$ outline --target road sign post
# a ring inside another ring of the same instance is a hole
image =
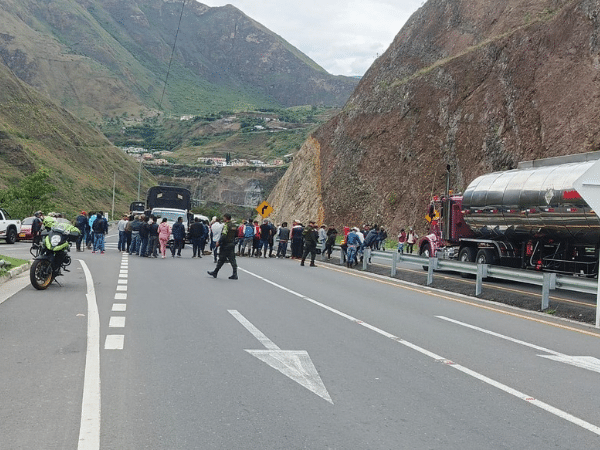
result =
[[[267,201],[264,201],[255,209],[262,218],[266,218],[273,212],[273,208],[272,207]]]

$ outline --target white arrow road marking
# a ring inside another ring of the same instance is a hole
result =
[[[303,351],[267,350],[245,350],[249,353],[316,394],[332,404],[334,404],[307,352]]]
[[[557,355],[538,355],[538,356],[549,359],[568,364],[578,367],[593,371],[600,373],[600,360],[594,357],[588,356],[579,356]]]
[[[255,337],[264,345],[267,350],[245,350],[249,353],[270,366],[332,404],[333,402],[313,363],[306,351],[290,351],[282,350],[268,338],[242,315],[236,310],[229,310],[227,311],[250,332]]]
[[[524,346],[550,354],[548,355],[538,355],[538,356],[593,371],[600,373],[600,360],[594,357],[588,356],[569,356],[540,346],[513,338],[488,330],[472,325],[452,319],[442,316],[435,316],[441,319],[468,328],[490,335]]]
[[[312,304],[331,312],[350,321],[373,331],[400,344],[405,346],[461,372],[511,395],[515,397],[585,429],[595,434],[600,436],[600,427],[592,424],[521,392],[487,377],[452,361],[442,357],[426,349],[376,327],[343,312],[317,301],[249,271],[240,268],[241,271],[257,278],[275,287],[307,301]]]

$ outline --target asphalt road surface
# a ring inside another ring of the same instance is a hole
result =
[[[239,257],[239,280],[228,280],[232,268],[226,264],[216,280],[205,273],[215,267],[211,256],[192,259],[189,246],[180,258],[142,258],[119,253],[111,236],[105,255],[73,252],[72,270],[45,291],[35,291],[25,275],[0,287],[0,449],[435,449],[596,448],[600,438],[600,334],[590,326],[473,298],[318,262],[316,268],[300,267],[298,261]]]

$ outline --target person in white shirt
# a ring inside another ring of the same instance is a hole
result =
[[[214,260],[215,264],[217,261],[217,256],[218,248],[216,244],[219,242],[223,228],[223,224],[221,223],[219,218],[212,218],[215,220],[213,224],[212,222],[211,229],[212,240],[211,243],[211,250],[213,250]]]

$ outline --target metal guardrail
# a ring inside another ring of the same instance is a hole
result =
[[[432,257],[428,258],[416,255],[399,253],[395,251],[387,252],[372,251],[366,247],[364,250],[362,268],[367,271],[371,257],[391,260],[391,276],[395,277],[397,270],[397,263],[401,261],[422,266],[427,272],[427,286],[432,284],[435,271],[449,271],[468,274],[476,276],[476,283],[475,296],[481,295],[483,287],[483,280],[489,277],[534,285],[542,287],[542,297],[541,310],[548,310],[550,291],[557,289],[575,291],[594,295],[598,295],[599,281],[595,279],[545,272],[540,272],[497,266],[443,259]],[[600,329],[600,310],[597,304],[596,317],[596,327]],[[340,264],[345,264],[343,256],[340,260]],[[335,249],[342,251],[339,247]]]

